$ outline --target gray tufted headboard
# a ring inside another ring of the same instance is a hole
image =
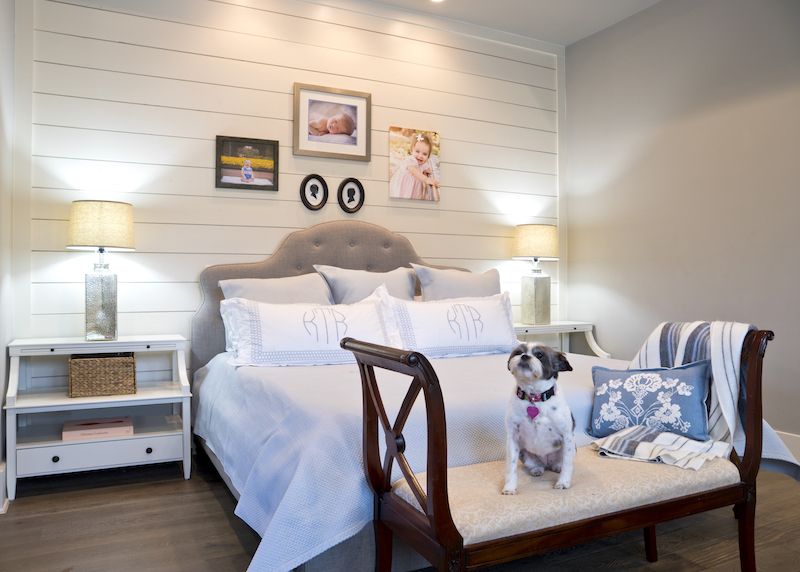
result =
[[[258,263],[227,264],[208,267],[201,274],[199,279],[202,295],[202,304],[192,319],[191,337],[190,380],[196,371],[225,349],[225,333],[218,306],[224,296],[218,284],[221,279],[244,278],[276,278],[299,275],[314,272],[313,264],[321,264],[350,269],[385,272],[401,267],[410,267],[410,263],[439,268],[453,268],[427,264],[417,254],[408,239],[377,225],[358,221],[332,221],[318,224],[309,228],[289,234],[270,257]]]

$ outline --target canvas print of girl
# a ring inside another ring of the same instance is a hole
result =
[[[396,127],[389,127],[390,181],[390,197],[395,198],[439,201],[440,172],[439,165],[440,157],[439,134],[435,132]]]

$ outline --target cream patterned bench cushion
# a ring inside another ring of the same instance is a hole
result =
[[[566,490],[553,490],[557,475],[548,471],[541,477],[533,477],[520,465],[519,470],[518,494],[512,496],[500,494],[504,484],[505,460],[448,469],[448,488],[451,513],[458,531],[467,545],[533,531],[717,488],[741,482],[739,472],[733,462],[718,458],[707,461],[698,472],[667,465],[603,458],[588,447],[581,447],[577,453],[571,488]],[[413,506],[419,507],[404,478],[393,486],[393,491]],[[417,479],[425,489],[426,473],[417,473]]]

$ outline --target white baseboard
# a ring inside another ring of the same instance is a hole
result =
[[[0,461],[0,514],[6,513],[8,508],[9,502],[7,497],[6,482],[6,461]]]
[[[777,434],[797,460],[800,460],[800,435],[778,431],[776,431]]]

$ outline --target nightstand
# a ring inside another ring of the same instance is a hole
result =
[[[569,351],[569,342],[568,334],[573,333],[584,332],[588,344],[594,353],[598,356],[604,358],[610,358],[610,353],[606,352],[600,348],[593,336],[593,324],[590,322],[566,321],[555,321],[545,325],[531,325],[516,323],[514,325],[516,336],[527,335],[559,334],[561,349],[564,351]]]
[[[154,335],[150,336],[121,336],[116,341],[88,342],[80,338],[27,339],[13,341],[8,347],[10,361],[8,389],[6,399],[8,498],[14,500],[16,492],[16,480],[23,477],[182,460],[184,477],[190,478],[191,464],[190,387],[186,371],[186,339],[179,335]],[[68,358],[74,354],[100,354],[134,351],[136,358],[137,390],[136,394],[69,398],[68,393]],[[134,435],[121,437],[73,441],[62,441],[61,433],[64,422],[71,419],[87,419],[130,415],[133,419]]]

